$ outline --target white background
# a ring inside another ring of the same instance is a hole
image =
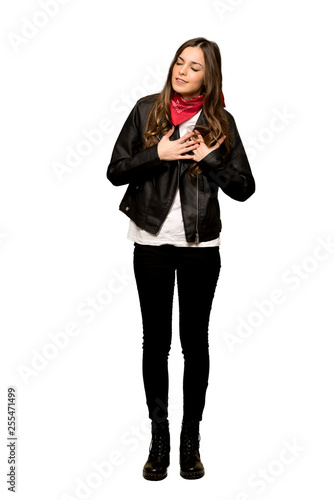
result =
[[[333,269],[334,265],[332,120],[333,110],[333,35],[330,2],[245,0],[213,2],[172,0],[159,3],[152,0],[113,2],[102,0],[64,1],[46,15],[46,1],[21,1],[1,3],[1,162],[0,201],[1,407],[0,479],[1,497],[12,498],[7,490],[7,387],[15,386],[17,393],[17,499],[170,499],[172,495],[201,499],[210,492],[212,500],[233,500],[299,498],[308,499],[333,497],[333,318]],[[183,42],[200,35],[217,42],[222,52],[223,88],[227,110],[234,116],[256,180],[256,193],[242,204],[219,192],[222,219],[221,250],[222,267],[211,314],[210,333],[211,370],[205,410],[201,424],[201,455],[207,473],[200,481],[186,481],[179,476],[178,451],[181,419],[183,359],[178,338],[177,287],[174,296],[173,342],[170,357],[170,391],[171,463],[166,480],[155,483],[143,480],[141,473],[149,450],[150,431],[141,372],[142,323],[132,264],[134,244],[126,238],[129,220],[118,208],[127,186],[115,187],[107,180],[106,173],[115,139],[138,98],[161,90],[174,53]],[[109,129],[61,176],[55,166],[65,165],[69,151],[79,150],[88,132],[100,127],[102,121]],[[100,311],[84,316],[80,311],[93,310],[88,301],[95,297]],[[280,304],[271,301],[280,294]]]

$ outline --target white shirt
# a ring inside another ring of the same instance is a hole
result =
[[[212,246],[216,246],[220,245],[220,237],[213,240],[198,243],[186,241],[185,233],[182,215],[179,189],[178,187],[172,204],[166,218],[161,227],[157,235],[149,233],[145,230],[138,227],[132,219],[130,219],[127,238],[140,244],[156,245],[169,244],[177,246],[195,247]],[[191,125],[195,125],[201,112],[201,110],[189,119],[179,124],[179,133],[181,137],[191,130],[187,130],[187,127]]]

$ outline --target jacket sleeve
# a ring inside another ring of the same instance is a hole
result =
[[[230,128],[232,143],[232,148],[230,153],[226,160],[223,159],[223,151],[225,147],[223,142],[220,147],[212,151],[197,164],[202,168],[204,173],[207,175],[209,183],[215,183],[222,189],[225,194],[238,201],[246,201],[255,191],[255,183],[248,160],[245,150],[243,145],[233,116],[229,112],[228,117]]]
[[[118,186],[126,184],[139,179],[151,169],[162,164],[157,151],[157,144],[154,145],[142,151],[140,149],[142,142],[142,131],[140,121],[138,106],[138,101],[125,121],[114,146],[110,162],[107,171],[107,178],[113,185]]]

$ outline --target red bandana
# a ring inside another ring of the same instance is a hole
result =
[[[203,104],[205,94],[204,93],[199,96],[186,100],[178,92],[174,92],[174,94],[171,100],[170,105],[171,117],[172,123],[176,126],[186,120],[187,120],[196,114],[201,108]],[[222,97],[223,105],[225,108],[225,104],[223,92],[222,91]]]

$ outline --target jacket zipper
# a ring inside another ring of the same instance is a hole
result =
[[[196,227],[196,234],[195,243],[197,244],[199,243],[199,239],[198,224],[198,174],[197,176],[197,210]]]
[[[174,195],[172,199],[174,200],[175,195],[177,190],[179,186],[179,175],[177,177],[178,181],[177,179],[177,185],[176,189],[174,193]],[[158,234],[160,230],[159,228],[159,230],[156,234],[155,232],[155,235],[159,235]],[[178,165],[180,168],[179,162],[178,160]],[[177,173],[179,174],[179,172]]]

